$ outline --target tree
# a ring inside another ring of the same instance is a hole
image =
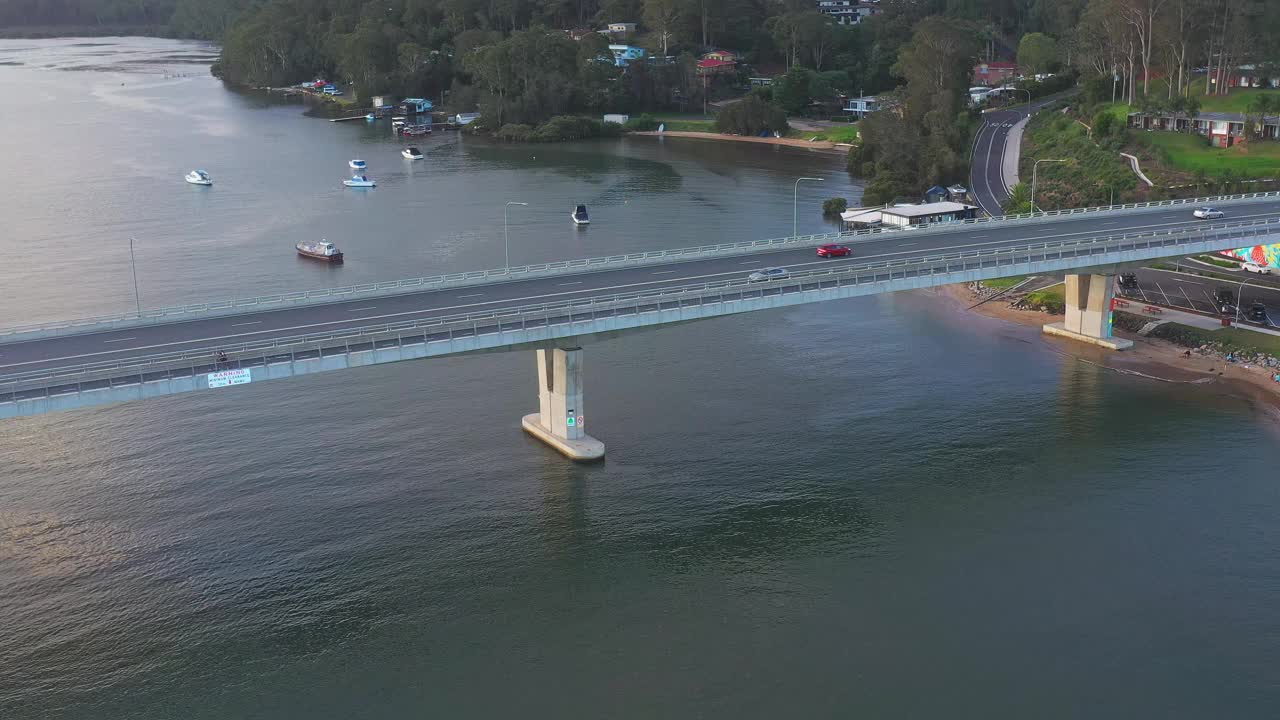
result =
[[[661,43],[663,57],[669,56],[669,41],[674,35],[680,15],[680,5],[679,0],[644,0],[643,19],[645,24],[658,38]]]
[[[742,100],[731,104],[720,112],[716,120],[716,128],[718,132],[748,136],[755,136],[763,132],[786,133],[789,129],[785,116],[780,109],[756,96],[749,95]]]
[[[1043,33],[1028,33],[1021,38],[1017,51],[1017,62],[1021,70],[1026,74],[1032,76],[1050,72],[1056,68],[1059,60],[1059,53],[1057,41],[1053,38]]]
[[[794,66],[783,76],[775,81],[773,87],[773,99],[787,114],[798,114],[808,107],[812,99],[810,93],[814,80],[817,75],[814,71],[798,66]]]
[[[797,18],[800,42],[803,46],[808,48],[815,70],[822,71],[824,61],[835,43],[836,37],[836,27],[831,17],[825,14],[816,12],[801,13]]]

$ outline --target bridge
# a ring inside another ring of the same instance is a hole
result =
[[[537,358],[538,411],[523,418],[524,428],[575,460],[603,457],[604,445],[587,434],[581,371],[585,343],[638,329],[800,304],[1025,274],[1066,274],[1067,318],[1045,331],[1121,350],[1128,341],[1111,337],[1110,316],[1114,274],[1123,268],[1164,258],[1280,241],[1280,193],[1257,193],[1216,198],[1046,212],[898,230],[848,232],[741,242],[568,261],[192,305],[0,330],[0,418],[9,418],[391,362],[476,352],[533,349]],[[814,256],[814,246],[835,241],[852,247],[850,258],[824,260]],[[765,282],[748,282],[748,272],[766,266],[787,267],[789,276]],[[1192,219],[1192,207],[1209,202],[1227,212],[1216,222]]]

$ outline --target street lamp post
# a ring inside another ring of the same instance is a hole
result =
[[[1238,326],[1239,320],[1239,314],[1240,306],[1243,301],[1243,289],[1248,279],[1247,275],[1240,283],[1237,294],[1236,303],[1235,319],[1234,324]]]
[[[801,177],[796,180],[793,195],[793,233],[792,237],[798,237],[798,187],[801,181],[816,181],[820,182],[825,180],[823,178]]]
[[[135,299],[137,315],[140,319],[141,314],[140,297],[137,278],[135,253],[134,252],[134,245],[135,239],[131,237],[130,242],[131,271],[135,293]]]
[[[1019,91],[1027,93],[1027,117],[1029,117],[1031,113],[1031,95],[1029,89],[1021,88],[1014,88],[1015,91]]]
[[[510,270],[509,253],[509,229],[508,211],[511,206],[527,206],[529,203],[521,202],[508,201],[504,207],[504,269],[508,275]]]
[[[1038,165],[1043,162],[1054,163],[1065,163],[1069,161],[1065,159],[1036,159],[1033,164],[1033,182],[1031,190],[1031,208],[1033,215],[1036,211],[1036,207],[1035,203]]]

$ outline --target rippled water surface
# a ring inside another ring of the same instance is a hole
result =
[[[1276,430],[1245,402],[1125,377],[1066,358],[1034,331],[968,316],[930,295],[906,294],[812,305],[650,331],[586,346],[592,429],[611,453],[603,465],[574,467],[519,432],[519,417],[536,406],[532,353],[494,354],[378,367],[0,423],[0,717],[8,718],[801,717],[1268,717],[1280,701],[1280,497]],[[827,187],[802,187],[802,229],[821,230],[816,201],[851,189],[840,158],[789,151],[650,139],[560,146],[498,146],[443,135],[423,142],[428,161],[406,168],[381,128],[327,123],[221,89],[196,61],[208,50],[179,42],[109,40],[97,48],[72,41],[0,41],[0,77],[0,126],[30,181],[0,194],[5,318],[27,321],[128,309],[127,237],[137,236],[144,303],[159,304],[270,289],[313,287],[501,264],[501,202],[530,201],[512,230],[513,255],[538,260],[789,233],[792,178],[819,173]],[[339,239],[353,260],[338,271],[296,261],[288,245],[319,234]],[[342,192],[343,164],[359,153],[383,184],[373,193]],[[574,233],[564,217],[573,201],[593,206],[591,230]],[[215,175],[213,193],[184,185],[180,175],[199,164]]]

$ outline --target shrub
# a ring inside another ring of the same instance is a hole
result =
[[[659,125],[659,121],[650,114],[645,114],[631,118],[625,123],[624,128],[629,131],[655,131]]]
[[[518,124],[510,123],[502,126],[496,133],[496,137],[507,142],[529,142],[535,130],[532,126],[525,124]]]
[[[763,131],[784,133],[789,130],[785,115],[782,110],[756,96],[750,95],[740,101],[734,103],[723,109],[717,117],[715,125],[717,132],[750,136],[758,135]]]
[[[840,197],[835,197],[825,200],[822,207],[824,215],[836,215],[844,212],[848,207],[848,203],[847,199]]]

